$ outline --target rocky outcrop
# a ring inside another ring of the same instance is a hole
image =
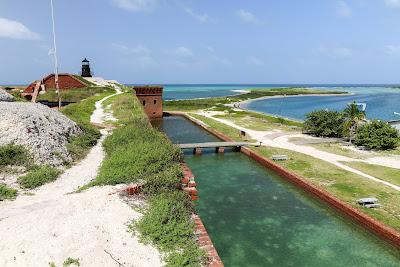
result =
[[[0,88],[0,102],[14,102],[15,100],[14,96],[13,96],[4,90],[5,89]]]
[[[49,164],[53,166],[58,166],[67,161],[72,160],[66,146],[70,137],[80,134],[81,131],[77,124],[58,111],[49,108],[41,104],[17,102],[0,102],[0,145],[11,144],[22,145],[30,151],[36,163],[40,163]]]

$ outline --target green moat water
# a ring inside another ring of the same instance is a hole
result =
[[[185,160],[195,175],[200,197],[196,207],[218,252],[226,266],[364,266],[400,266],[400,255],[398,251],[332,210],[325,204],[309,196],[302,191],[241,153],[229,152],[219,156],[211,151],[200,156],[194,156],[189,152],[185,154]],[[212,141],[218,140],[215,136],[211,135],[182,117],[166,117],[160,127],[174,143],[182,143]]]

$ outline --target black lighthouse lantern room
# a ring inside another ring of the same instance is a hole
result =
[[[82,71],[81,76],[84,77],[92,77],[91,69],[90,68],[89,61],[85,58],[86,59],[82,60]]]

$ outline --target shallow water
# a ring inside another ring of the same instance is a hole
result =
[[[314,110],[323,109],[341,111],[350,103],[354,101],[360,103],[367,103],[366,114],[368,119],[395,120],[400,119],[400,115],[395,115],[394,112],[400,112],[400,89],[386,88],[380,88],[373,87],[371,88],[326,88],[329,89],[342,90],[353,94],[351,95],[310,96],[304,96],[280,98],[260,99],[242,105],[242,107],[250,110],[277,115],[298,120],[305,120],[306,114]]]
[[[226,266],[399,266],[400,256],[398,251],[337,214],[324,204],[312,198],[241,153],[229,152],[221,156],[211,152],[198,156],[193,156],[190,151],[185,154],[185,159],[195,175],[200,197],[196,207],[218,252]],[[181,117],[166,117],[160,126],[175,143],[214,141],[218,139]]]

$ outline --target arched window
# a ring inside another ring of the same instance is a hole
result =
[[[153,102],[154,102],[154,106],[157,102],[157,101],[155,98]]]
[[[143,101],[143,106],[147,105],[146,104],[146,101],[144,99]]]

